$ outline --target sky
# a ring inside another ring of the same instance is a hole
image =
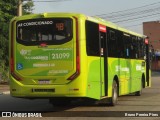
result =
[[[143,34],[142,23],[144,22],[151,21],[155,21],[160,20],[160,3],[158,4],[153,4],[160,2],[160,0],[33,0],[34,2],[34,8],[33,13],[55,12],[67,12],[82,13],[91,16],[96,16],[101,17],[104,19],[108,20],[121,26],[136,32]],[[123,11],[116,14],[114,14],[120,16],[117,18],[111,18],[114,13],[112,12],[117,12],[119,11]],[[126,14],[130,14],[128,17],[126,16],[122,19],[123,15],[126,15]],[[149,11],[147,14],[147,9],[152,9],[152,11]],[[137,17],[141,18],[142,16],[142,19],[138,19]],[[154,12],[155,8],[157,10]],[[52,2],[49,1],[54,1]],[[120,14],[123,13],[122,15]],[[155,14],[156,12],[156,16]]]

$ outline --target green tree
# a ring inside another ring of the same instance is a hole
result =
[[[24,16],[26,14],[31,14],[33,10],[34,5],[32,1],[32,0],[27,1],[29,2],[24,2],[25,4],[23,6],[23,12]]]
[[[1,76],[2,80],[7,80],[8,76],[9,57],[7,56],[9,56],[8,52],[10,51],[8,51],[9,47],[8,49],[9,31],[9,23],[12,18],[16,16],[17,16],[17,10],[19,1],[17,0],[0,0],[0,68]],[[32,0],[28,0],[28,1],[25,0],[25,1],[23,5],[23,14],[28,14],[32,13],[32,12],[34,5]]]

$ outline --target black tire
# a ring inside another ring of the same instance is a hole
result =
[[[112,106],[115,106],[117,104],[118,98],[118,88],[119,90],[117,82],[114,80],[112,86],[112,96],[109,100],[109,104]]]
[[[135,96],[141,96],[142,92],[142,90],[135,92]]]

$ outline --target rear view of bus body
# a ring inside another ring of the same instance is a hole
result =
[[[82,14],[68,13],[45,13],[43,14],[36,14],[18,17],[13,19],[10,24],[10,76],[10,89],[11,95],[15,97],[32,98],[47,98],[59,100],[69,98],[69,99],[78,98],[92,98],[96,100],[100,100],[104,98],[111,98],[111,103],[117,101],[117,96],[141,91],[142,87],[150,86],[149,74],[147,80],[145,75],[150,73],[146,71],[146,62],[142,56],[145,55],[145,51],[144,36],[119,27],[111,23],[98,18],[89,17]],[[139,48],[135,46],[141,46]]]

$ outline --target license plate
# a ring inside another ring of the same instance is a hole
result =
[[[38,83],[41,84],[50,84],[50,80],[39,80]]]

